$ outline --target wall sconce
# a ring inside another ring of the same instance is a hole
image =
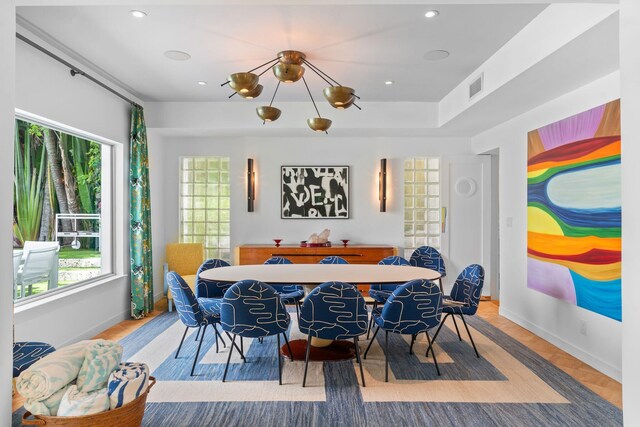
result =
[[[387,159],[381,159],[380,163],[379,180],[379,192],[380,212],[386,212],[387,186],[387,173],[386,169],[387,163]]]
[[[254,212],[255,190],[255,181],[254,160],[250,158],[248,159],[247,168],[247,212]]]

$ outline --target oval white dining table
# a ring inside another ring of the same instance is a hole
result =
[[[203,279],[224,282],[236,282],[248,279],[276,284],[285,283],[307,285],[317,285],[329,281],[339,281],[354,284],[387,283],[402,283],[416,279],[437,280],[441,275],[436,271],[420,267],[388,265],[356,264],[274,264],[272,265],[247,265],[220,267],[204,271],[200,275]]]

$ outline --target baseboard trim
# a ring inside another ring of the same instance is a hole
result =
[[[616,367],[585,351],[579,348],[550,332],[541,328],[500,305],[499,314],[547,341],[606,375],[619,382],[622,382],[622,376],[621,369]]]
[[[131,318],[131,313],[129,309],[115,315],[77,336],[68,340],[64,343],[58,347],[61,347],[75,343],[82,340],[89,339],[103,332],[107,329],[123,321]]]

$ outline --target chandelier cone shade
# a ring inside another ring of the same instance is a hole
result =
[[[325,98],[329,103],[333,107],[339,109],[343,109],[347,108],[352,105],[355,99],[354,92],[352,88],[341,86],[331,86],[333,87],[328,87],[323,90],[323,94]]]
[[[243,98],[248,99],[252,99],[256,98],[261,94],[263,90],[263,86],[259,84],[251,91],[245,93],[239,92],[237,93]]]
[[[228,78],[229,84],[232,89],[239,93],[247,93],[255,89],[258,84],[259,79],[257,75],[252,73],[245,72],[231,74]]]
[[[360,111],[361,107],[356,103],[360,98],[351,87],[343,86],[337,81],[307,59],[305,53],[294,50],[285,50],[277,53],[277,56],[245,72],[241,72],[229,75],[228,79],[220,85],[223,87],[227,85],[235,92],[228,97],[230,98],[236,95],[245,99],[252,99],[258,97],[264,89],[263,85],[259,84],[259,79],[271,70],[276,78],[276,86],[268,104],[256,108],[256,113],[264,123],[277,120],[281,114],[281,110],[272,106],[282,83],[294,83],[301,80],[307,92],[315,110],[314,117],[307,119],[308,126],[314,131],[328,133],[327,130],[331,127],[332,121],[323,117],[314,97],[306,77],[314,74],[328,85],[322,92],[328,102],[334,109],[341,110],[354,106]]]
[[[332,121],[328,119],[319,117],[316,117],[307,119],[308,124],[311,129],[317,132],[325,132],[330,128]]]
[[[282,82],[287,83],[291,83],[296,82],[302,78],[305,70],[302,66],[294,64],[288,64],[280,62],[273,66],[273,72],[277,79]]]
[[[256,109],[257,114],[263,121],[267,122],[271,122],[277,120],[281,114],[281,110],[275,107],[269,106],[261,106]]]

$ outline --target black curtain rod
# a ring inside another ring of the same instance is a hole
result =
[[[142,108],[140,105],[93,77],[67,61],[29,39],[19,33],[16,32],[16,38],[28,44],[38,50],[69,68],[72,76],[80,75],[84,77],[127,102],[133,106]]]

